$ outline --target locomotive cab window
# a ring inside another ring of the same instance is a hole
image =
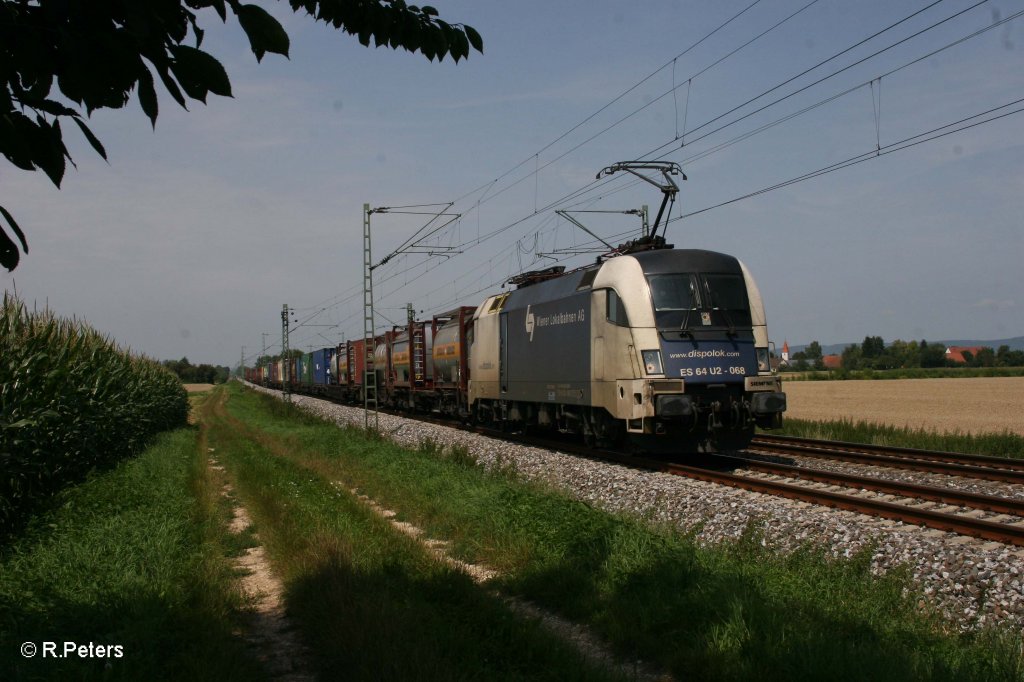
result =
[[[502,307],[508,295],[507,293],[496,296],[493,301],[487,312],[492,313],[499,311]]]
[[[705,286],[709,294],[708,306],[712,309],[723,309],[731,311],[740,311],[748,308],[745,282],[742,277],[734,275],[725,275],[709,274],[704,276]]]
[[[650,276],[649,283],[655,312],[698,309],[700,302],[699,291],[694,275],[685,273],[661,275]]]
[[[719,274],[707,274],[702,276],[707,307],[713,311],[722,311],[723,322],[729,325],[747,326],[751,325],[751,319],[745,281],[741,275]]]
[[[710,273],[675,273],[652,275],[648,279],[658,329],[687,330],[695,327],[706,328],[726,328],[749,327],[751,320],[745,282],[742,275]]]
[[[608,289],[606,293],[607,307],[607,319],[613,324],[618,326],[629,327],[628,319],[623,301],[614,290]]]
[[[585,272],[581,279],[580,283],[577,287],[577,291],[591,287],[596,276],[598,274],[599,268],[596,267]]]

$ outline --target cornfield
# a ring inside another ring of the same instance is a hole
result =
[[[82,321],[59,319],[50,312],[31,312],[22,301],[5,294],[0,320],[0,538],[7,536],[32,507],[64,486],[81,479],[89,471],[137,454],[157,432],[185,425],[188,411],[187,395],[178,378],[151,360],[131,355]]]

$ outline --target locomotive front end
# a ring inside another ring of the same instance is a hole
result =
[[[748,446],[756,426],[770,428],[779,426],[786,403],[780,380],[772,371],[764,309],[759,290],[745,266],[733,256],[698,250],[658,250],[634,255],[643,277],[632,286],[623,281],[617,288],[633,290],[633,336],[641,360],[642,390],[650,406],[640,424],[630,419],[628,431],[648,450],[732,450]],[[637,278],[637,272],[623,272],[626,277]]]

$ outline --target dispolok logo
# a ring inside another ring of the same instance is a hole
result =
[[[531,306],[528,304],[525,323],[526,331],[530,335],[530,340],[532,343],[535,324],[535,318],[533,314],[530,310]]]

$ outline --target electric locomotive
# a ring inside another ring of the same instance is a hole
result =
[[[534,281],[523,281],[517,290],[489,297],[476,309],[470,357],[469,410],[480,421],[506,424],[511,428],[547,428],[582,434],[591,443],[612,446],[628,441],[643,451],[672,453],[738,449],[748,445],[756,427],[779,427],[786,402],[779,378],[772,373],[764,309],[759,290],[747,268],[735,257],[709,251],[665,248],[618,256],[574,273],[534,273]]]
[[[509,281],[518,289],[488,298],[474,312],[469,364],[469,411],[479,420],[529,428],[547,428],[582,434],[587,441],[600,445],[620,445],[627,440],[640,450],[672,453],[739,449],[748,445],[756,427],[778,427],[787,404],[780,380],[772,371],[764,306],[757,285],[746,267],[735,257],[710,251],[673,249],[656,231],[679,190],[671,176],[687,177],[676,163],[655,161],[619,162],[600,171],[598,178],[623,170],[658,187],[665,195],[650,235],[613,248],[593,266],[566,273],[560,267],[525,274]],[[664,179],[657,181],[640,171],[658,171]]]

